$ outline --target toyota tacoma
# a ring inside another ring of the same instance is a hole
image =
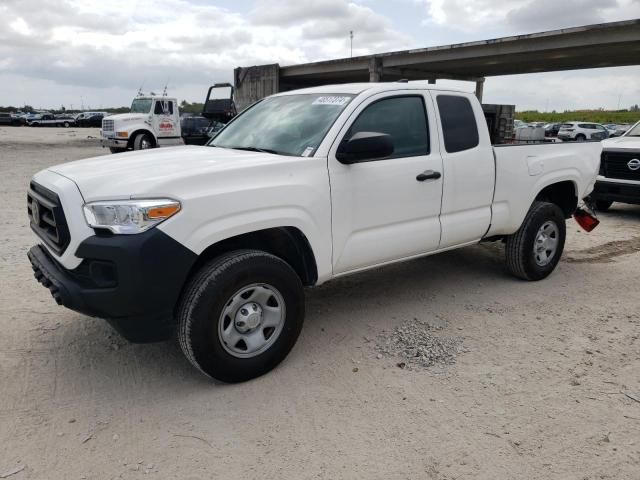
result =
[[[73,310],[108,320],[123,336],[134,342],[161,340],[177,334],[183,353],[196,368],[222,382],[239,382],[264,374],[283,360],[298,339],[305,314],[304,289],[344,275],[486,241],[504,240],[507,269],[518,278],[533,281],[547,277],[560,261],[565,241],[565,220],[576,212],[593,187],[599,167],[601,143],[492,146],[480,103],[472,94],[413,83],[370,83],[327,86],[282,93],[260,100],[239,114],[205,146],[183,146],[89,159],[53,166],[34,175],[27,194],[30,225],[40,241],[28,253],[37,279],[50,290],[57,302]]]

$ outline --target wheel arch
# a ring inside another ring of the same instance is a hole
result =
[[[566,218],[570,218],[577,208],[578,200],[577,186],[575,182],[571,180],[563,180],[547,185],[535,196],[534,201],[543,201],[555,204],[561,208]]]
[[[189,273],[188,279],[205,264],[214,258],[233,250],[246,249],[260,250],[277,256],[289,264],[296,272],[305,286],[315,285],[318,279],[318,269],[314,253],[309,241],[302,231],[292,226],[285,226],[263,229],[244,233],[221,240],[211,245],[202,251]]]
[[[130,134],[129,139],[127,144],[127,148],[129,148],[133,149],[134,147],[133,143],[137,135],[144,133],[149,134],[153,142],[153,147],[157,146],[157,140],[155,136],[152,131],[146,128],[139,128]]]

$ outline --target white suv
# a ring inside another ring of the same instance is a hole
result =
[[[593,123],[579,122],[569,122],[561,125],[557,137],[562,140],[573,140],[577,141],[594,140],[601,140],[609,138],[609,131],[602,125]]]

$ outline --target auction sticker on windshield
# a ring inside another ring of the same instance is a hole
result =
[[[343,96],[323,96],[318,98],[311,104],[316,105],[333,105],[342,106],[348,103],[351,97]]]

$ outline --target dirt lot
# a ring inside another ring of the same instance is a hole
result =
[[[511,278],[504,269],[502,245],[482,245],[361,274],[308,291],[306,324],[297,346],[278,369],[259,379],[235,386],[214,385],[189,365],[174,342],[135,346],[120,339],[106,323],[57,307],[47,291],[34,280],[25,253],[36,242],[27,224],[25,191],[31,174],[50,165],[105,153],[97,144],[97,130],[24,128],[0,128],[1,223],[0,358],[0,478],[23,479],[95,479],[155,477],[161,479],[366,479],[639,479],[640,473],[640,296],[637,285],[640,269],[640,207],[616,205],[593,234],[584,233],[570,220],[566,255],[554,274],[544,282],[528,283]],[[436,336],[461,338],[462,346],[453,364],[422,368],[398,368],[399,359],[380,354],[378,348],[400,324],[417,320],[431,326]]]

